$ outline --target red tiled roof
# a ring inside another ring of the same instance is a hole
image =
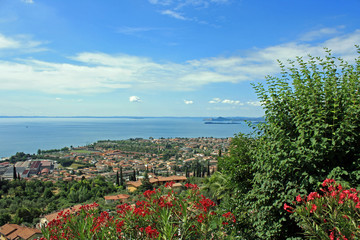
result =
[[[114,200],[127,199],[131,196],[130,195],[124,194],[118,194],[120,195],[110,196],[104,196],[104,199],[107,200]]]
[[[37,234],[41,234],[41,231],[38,229],[30,228],[21,226],[14,224],[4,224],[0,229],[0,233],[4,235],[7,239],[13,240],[18,239],[28,239],[34,235]]]
[[[130,185],[136,187],[136,188],[142,185],[142,184],[141,180],[137,180],[139,181],[130,181],[125,184]]]
[[[72,214],[80,211],[80,210],[82,206],[83,205],[80,204],[76,205],[72,207],[61,210],[64,212],[70,211],[69,212]],[[55,219],[59,216],[59,213],[62,211],[58,211],[53,213],[43,216],[45,217],[43,218],[46,218],[49,222]]]

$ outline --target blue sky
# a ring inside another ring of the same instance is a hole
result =
[[[309,54],[316,56],[324,55],[323,47],[331,48],[335,55],[341,56],[352,63],[357,55],[354,45],[360,43],[360,1],[310,0],[297,1],[289,0],[126,0],[0,0],[0,115],[11,116],[32,116],[36,115],[59,116],[263,116],[263,111],[250,83],[264,82],[266,75],[275,75],[280,71],[276,59],[284,61]]]

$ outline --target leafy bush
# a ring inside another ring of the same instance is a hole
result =
[[[289,61],[289,68],[280,63],[281,73],[278,77],[267,77],[266,84],[255,85],[255,90],[264,109],[266,122],[256,126],[259,134],[247,153],[252,161],[248,164],[252,173],[246,183],[250,183],[249,191],[238,195],[238,199],[228,201],[230,208],[235,209],[240,203],[243,207],[240,212],[234,212],[245,219],[254,235],[248,238],[263,239],[285,239],[289,237],[296,237],[301,230],[293,219],[281,211],[283,203],[295,198],[296,194],[306,194],[317,187],[323,179],[332,177],[346,182],[357,187],[360,179],[360,147],[360,82],[360,58],[356,58],[354,66],[349,64],[340,58],[336,58],[328,51],[324,59],[312,57],[306,62],[300,57],[295,61]],[[240,167],[234,169],[231,181],[238,181],[237,177],[244,169]],[[235,183],[236,191],[243,191]],[[238,146],[239,151],[245,147]]]
[[[307,196],[298,195],[293,203],[295,208],[285,203],[283,208],[288,212],[293,213],[307,236],[312,239],[357,239],[360,235],[360,207],[359,194],[360,192],[353,188],[348,189],[344,189],[342,185],[337,183],[332,179],[327,179],[322,183],[322,187],[319,192],[312,192]]]

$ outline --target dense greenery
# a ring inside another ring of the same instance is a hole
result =
[[[9,161],[12,163],[14,163],[20,161],[25,161],[29,159],[34,157],[36,155],[26,154],[23,152],[17,152],[16,154],[10,157]]]
[[[259,84],[254,86],[257,94],[265,110],[266,123],[257,125],[257,133],[251,138],[240,135],[234,139],[230,156],[226,157],[219,163],[223,173],[229,175],[232,184],[236,182],[235,189],[236,196],[223,204],[233,210],[239,220],[239,229],[244,239],[285,239],[291,237],[300,237],[301,229],[297,227],[295,220],[282,210],[284,202],[291,202],[297,194],[305,194],[317,188],[322,180],[330,177],[357,187],[360,182],[359,162],[360,150],[359,146],[360,140],[360,58],[357,58],[355,64],[351,65],[339,58],[334,58],[329,50],[325,59],[310,57],[306,63],[302,58],[297,58],[296,62],[290,61],[288,67],[280,63],[281,71],[280,77],[267,77],[265,85]]]
[[[55,184],[49,181],[45,182],[34,180],[29,181],[23,180],[14,180],[12,181],[0,180],[0,226],[8,222],[17,223],[17,224],[24,223],[28,225],[32,225],[37,223],[41,214],[49,213],[61,209],[72,206],[76,204],[102,200],[103,196],[118,191],[112,182],[106,181],[106,179],[100,176],[94,178],[94,179],[70,182],[60,181]]]

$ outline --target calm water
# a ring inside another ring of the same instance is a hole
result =
[[[203,118],[145,118],[141,119],[121,118],[0,118],[0,157],[9,157],[17,152],[36,153],[38,149],[58,149],[64,147],[75,146],[83,146],[101,140],[119,140],[133,138],[147,138],[151,137],[158,138],[162,137],[166,138],[181,137],[215,137],[220,138],[231,137],[238,132],[249,133],[251,129],[243,122],[240,124],[204,124]]]

